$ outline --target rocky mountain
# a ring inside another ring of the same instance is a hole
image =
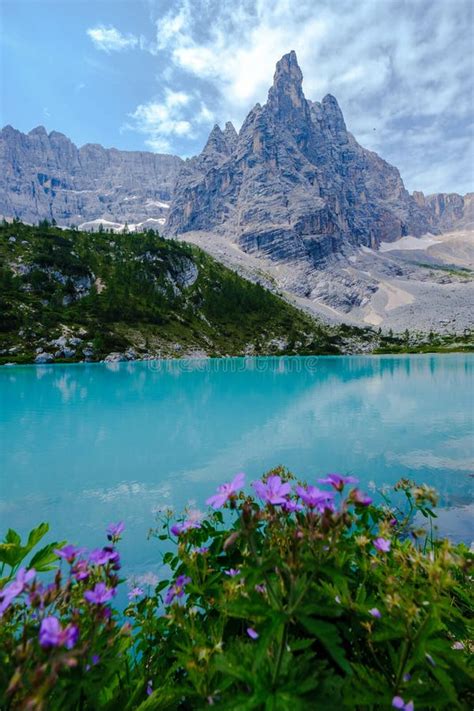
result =
[[[266,105],[256,105],[247,116],[238,136],[228,123],[225,133],[215,126],[201,155],[185,163],[179,175],[167,224],[168,231],[173,235],[196,230],[217,231],[233,238],[244,251],[262,253],[274,259],[303,259],[318,266],[325,257],[345,250],[347,246],[377,247],[382,241],[392,241],[409,234],[417,236],[439,230],[428,209],[406,191],[398,170],[373,153],[360,146],[348,130],[336,99],[328,94],[320,103],[306,100],[302,87],[303,77],[294,52],[290,52],[278,62]]]
[[[41,219],[56,220],[57,224],[83,226],[92,230],[100,221],[119,228],[125,222],[160,228],[165,221],[177,175],[183,162],[178,156],[106,149],[99,145],[87,144],[78,149],[65,135],[55,131],[48,134],[42,125],[25,134],[7,125],[0,133],[0,216],[15,217],[30,223],[36,223]]]
[[[198,244],[241,273],[261,276],[304,307],[321,316],[335,320],[398,329],[461,331],[472,324],[469,305],[472,301],[473,240],[464,234],[446,240],[440,233],[472,225],[472,196],[408,194],[398,170],[374,153],[362,147],[348,130],[336,98],[327,94],[320,103],[307,100],[302,89],[302,74],[293,51],[279,60],[266,104],[252,108],[237,137],[229,123],[224,132],[215,126],[202,153],[184,164],[179,174],[166,227],[168,232]]]

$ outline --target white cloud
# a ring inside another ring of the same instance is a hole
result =
[[[87,33],[97,49],[107,52],[118,51],[135,48],[139,43],[139,39],[133,35],[124,35],[119,30],[112,26],[107,27],[101,25],[88,29]]]
[[[157,152],[166,152],[172,149],[172,140],[178,138],[193,138],[195,134],[195,124],[208,123],[212,118],[212,113],[200,100],[198,111],[193,109],[199,100],[195,94],[188,94],[183,91],[174,91],[166,87],[162,101],[153,100],[144,104],[140,104],[130,116],[132,123],[127,124],[125,128],[135,130],[146,135],[145,144]],[[193,115],[193,123],[186,118],[188,106],[191,110],[189,116]]]

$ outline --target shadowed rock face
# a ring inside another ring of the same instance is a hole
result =
[[[105,149],[99,145],[88,144],[78,149],[66,136],[53,130],[49,135],[41,125],[26,134],[7,126],[0,133],[0,215],[19,218],[26,222],[35,223],[42,219],[55,220],[60,224],[69,225],[100,219],[116,222],[138,222],[153,219],[164,222],[177,174],[183,161],[175,156]]]
[[[178,179],[167,225],[171,235],[194,230],[219,231],[234,239],[248,252],[262,252],[276,260],[305,258],[314,264],[350,245],[376,246],[382,241],[391,241],[408,234],[417,235],[438,230],[429,210],[406,191],[398,171],[374,153],[362,148],[347,130],[342,113],[335,98],[329,94],[320,102],[306,101],[302,87],[302,74],[293,50],[278,62],[267,102],[264,106],[257,105],[250,111],[237,137],[227,129],[224,133],[215,126],[202,154],[187,162]]]

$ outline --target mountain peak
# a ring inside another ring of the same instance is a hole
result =
[[[225,125],[224,135],[228,141],[234,142],[237,140],[238,136],[237,132],[232,122],[228,121],[227,121]]]
[[[282,56],[282,58],[277,62],[273,80],[273,86],[270,92],[277,93],[291,86],[293,86],[301,91],[303,75],[298,63],[296,54],[294,50]]]
[[[307,111],[306,102],[302,88],[302,84],[303,76],[297,60],[296,54],[293,50],[281,58],[276,66],[273,83],[268,95],[268,105],[280,118],[286,120]]]
[[[291,50],[290,52],[282,56],[282,58],[277,62],[274,77],[274,83],[278,81],[283,76],[288,75],[292,75],[301,82],[303,77],[301,70],[299,66],[296,54],[294,50]]]
[[[208,154],[224,154],[228,153],[228,148],[225,136],[218,124],[215,124],[209,136],[203,151],[203,153]]]
[[[321,105],[325,115],[327,124],[330,130],[335,134],[342,133],[346,133],[347,130],[343,115],[339,105],[335,97],[328,93],[322,100]]]
[[[47,137],[48,135],[46,130],[44,126],[40,125],[31,130],[28,134],[30,136],[42,136]]]

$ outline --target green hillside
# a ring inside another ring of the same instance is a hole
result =
[[[357,330],[333,329],[319,323],[260,286],[243,279],[194,246],[161,238],[152,231],[136,234],[88,233],[62,229],[48,225],[30,226],[16,222],[0,225],[0,362],[32,362],[41,350],[57,361],[100,360],[112,352],[125,353],[128,349],[128,357],[161,356],[181,356],[195,352],[211,355],[334,353],[342,352],[344,337]]]

